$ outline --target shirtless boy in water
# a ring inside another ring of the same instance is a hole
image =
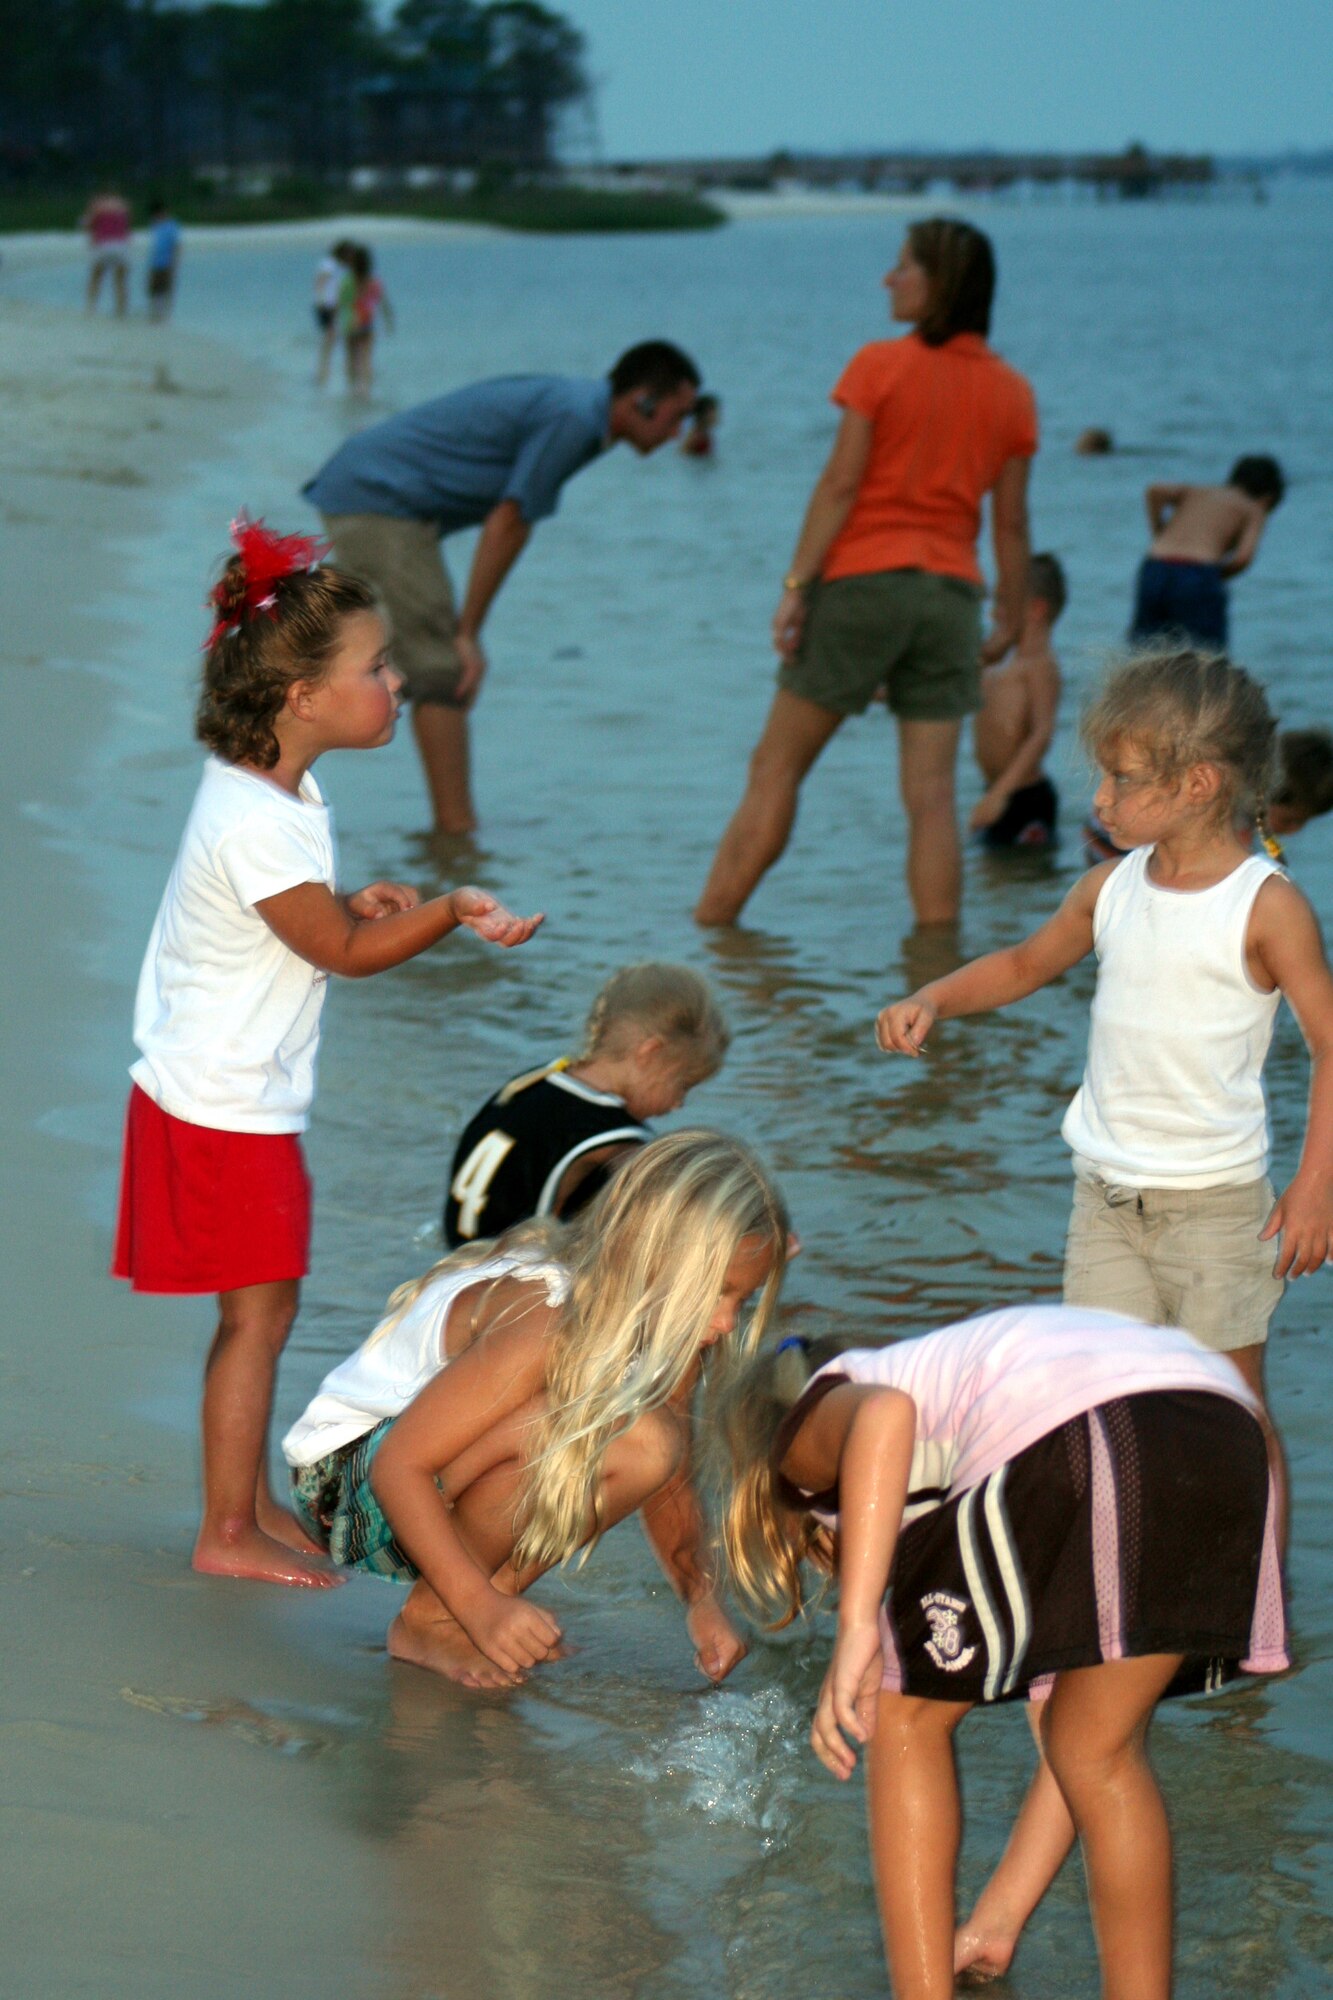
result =
[[[1268,519],[1283,497],[1285,482],[1276,460],[1263,454],[1238,459],[1225,485],[1205,486],[1158,482],[1147,487],[1144,500],[1154,540],[1141,566],[1130,638],[1135,643],[1170,634],[1225,653],[1228,645],[1227,583],[1252,563]]]
[[[1063,569],[1054,554],[1042,553],[1031,558],[1025,615],[1018,643],[1006,660],[984,672],[982,684],[982,706],[974,720],[974,752],[988,787],[971,814],[970,824],[989,847],[1046,846],[1054,841],[1058,804],[1057,793],[1041,766],[1054,731],[1060,691],[1060,669],[1051,648],[1051,631],[1067,600]]]

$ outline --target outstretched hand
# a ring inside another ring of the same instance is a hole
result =
[[[349,914],[359,919],[375,920],[384,916],[413,909],[419,905],[420,899],[418,892],[410,886],[380,880],[346,897],[346,906]]]
[[[883,1675],[883,1649],[877,1623],[840,1630],[821,1691],[811,1734],[812,1747],[822,1763],[841,1781],[850,1778],[855,1767],[857,1745],[865,1746],[873,1734],[879,1692]]]
[[[938,1017],[935,1008],[927,1001],[917,996],[910,996],[905,1000],[892,1004],[881,1011],[876,1019],[875,1029],[877,1045],[884,1052],[895,1052],[919,1058],[930,1031]]]
[[[528,917],[520,917],[511,912],[489,894],[472,886],[466,886],[452,891],[454,914],[460,926],[468,928],[487,941],[509,949],[529,940],[544,920],[544,912]]]
[[[1333,1258],[1333,1182],[1323,1175],[1304,1176],[1299,1172],[1277,1201],[1260,1235],[1261,1242],[1281,1237],[1273,1272],[1277,1278],[1296,1278],[1316,1271]]]
[[[717,1602],[710,1596],[702,1599],[689,1608],[686,1617],[686,1629],[695,1649],[695,1664],[712,1683],[720,1683],[747,1654],[747,1645]]]

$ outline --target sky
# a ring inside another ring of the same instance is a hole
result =
[[[1333,3],[1323,0],[1082,0],[768,0],[551,0],[587,37],[588,68],[596,83],[600,147],[606,159],[763,154],[782,146],[813,150],[991,146],[1008,150],[1116,150],[1134,138],[1158,149],[1233,154],[1333,148]]]

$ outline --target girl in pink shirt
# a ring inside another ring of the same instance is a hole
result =
[[[813,1748],[835,1777],[851,1776],[858,1746],[867,1747],[871,1845],[890,1975],[896,2000],[935,2000],[952,1993],[955,1965],[997,1974],[1076,1835],[1084,1848],[1106,2000],[1168,2000],[1171,1975],[1171,1860],[1166,1814],[1143,1748],[1147,1724],[1160,1697],[1288,1666],[1277,1535],[1280,1507],[1261,1407],[1232,1364],[1183,1333],[1084,1308],[1031,1306],[992,1312],[921,1338],[843,1354],[820,1370],[785,1414],[772,1361],[759,1364],[719,1413],[734,1478],[722,1529],[736,1590],[760,1616],[785,1624],[803,1609],[805,1557],[839,1576],[838,1635],[812,1729]],[[960,1819],[951,1736],[972,1705],[1039,1697],[1043,1761],[996,1881],[955,1943],[954,1898]]]

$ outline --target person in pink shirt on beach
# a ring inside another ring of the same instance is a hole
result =
[[[89,313],[95,312],[104,277],[111,275],[115,315],[121,318],[127,312],[131,232],[130,209],[118,192],[104,187],[92,197],[79,223],[88,237],[90,257],[85,307]]]

